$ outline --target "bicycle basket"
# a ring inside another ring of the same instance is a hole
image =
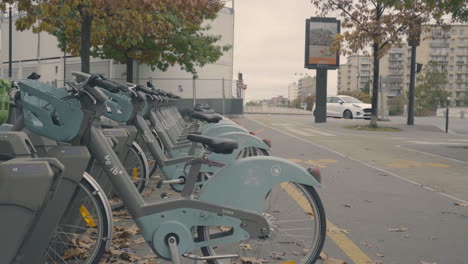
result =
[[[7,80],[0,79],[0,124],[2,124],[6,122],[9,116],[10,99],[11,83]]]
[[[141,114],[143,117],[147,116],[149,112],[151,110],[150,103],[149,105],[148,101],[145,101],[143,104],[142,111],[141,109]]]
[[[132,105],[130,97],[120,93],[112,93],[104,89],[100,89],[105,93],[108,98],[106,104],[111,111],[103,114],[106,117],[112,120],[119,122],[127,122],[131,118],[133,110],[133,105]]]
[[[58,141],[71,141],[78,133],[83,120],[83,114],[79,100],[74,98],[63,99],[69,96],[65,88],[56,88],[41,82],[26,79],[19,82],[24,115],[24,122],[26,127],[34,133]]]

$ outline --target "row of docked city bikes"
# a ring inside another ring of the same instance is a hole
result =
[[[206,105],[196,105],[189,118],[181,116],[176,106],[181,98],[156,88],[148,81],[147,86],[117,83],[99,75],[74,72],[73,77],[64,88],[56,88],[39,81],[40,76],[36,72],[20,82],[0,81],[0,134],[0,263],[98,263],[111,245],[113,228],[112,211],[125,208],[136,223],[146,243],[158,257],[178,264],[185,259],[215,263],[240,263],[247,260],[253,263],[314,263],[320,254],[325,238],[325,218],[323,206],[315,189],[320,185],[320,172],[312,168],[306,169],[285,159],[269,156],[270,141],[260,139],[237,123],[216,113]],[[160,192],[154,202],[148,200],[142,193],[153,173],[159,173],[161,179],[152,185]],[[174,194],[169,197],[167,190]]]

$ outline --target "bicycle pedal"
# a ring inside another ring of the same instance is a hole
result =
[[[236,254],[226,255],[222,255],[204,256],[199,256],[194,254],[188,253],[184,253],[186,254],[182,254],[183,257],[194,260],[202,260],[200,261],[206,260],[225,259],[236,259],[240,257],[240,256]]]
[[[157,188],[161,188],[163,185],[168,184],[184,184],[186,180],[185,177],[182,176],[177,179],[171,180],[159,181],[156,186]]]

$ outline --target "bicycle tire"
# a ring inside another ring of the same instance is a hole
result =
[[[54,234],[48,249],[45,255],[46,259],[45,263],[98,264],[106,250],[110,247],[112,238],[112,214],[109,203],[102,189],[94,179],[89,174],[85,173],[83,178],[78,184],[73,197]],[[96,230],[97,236],[93,239],[95,243],[91,250],[88,248],[90,244],[91,235],[84,239],[85,235]],[[88,215],[83,215],[82,206],[85,206]],[[73,229],[77,233],[71,233]],[[94,224],[91,224],[91,218]]]
[[[277,243],[282,250],[274,251],[274,243],[268,239],[263,239],[253,238],[238,244],[238,252],[235,251],[236,245],[219,245],[212,247],[202,247],[201,249],[203,256],[209,256],[238,253],[240,256],[252,258],[257,260],[268,259],[269,263],[282,262],[291,260],[295,261],[295,263],[313,264],[318,258],[323,247],[326,235],[326,221],[324,209],[321,201],[316,191],[313,187],[292,183],[287,184],[293,184],[295,190],[300,190],[309,197],[295,198],[292,199],[299,199],[306,198],[311,208],[311,219],[316,219],[315,223],[316,231],[312,240],[312,237],[298,241],[290,242],[296,244],[286,244],[283,236],[291,239],[291,237],[304,237],[306,228],[296,228],[299,235],[294,235],[290,234],[286,235],[282,234],[280,229],[270,236],[277,236],[283,239],[281,243]],[[206,241],[210,234],[209,229],[213,230],[214,227],[197,227],[199,241]],[[263,252],[267,255],[259,256],[252,256],[253,252],[263,247],[267,249]],[[229,263],[229,260],[208,260],[208,264],[224,264]],[[289,223],[294,225],[294,221],[298,223],[303,220],[283,220],[275,222]],[[300,262],[292,259],[301,257],[306,247],[308,250],[304,258]],[[312,247],[298,246],[305,243],[302,241],[313,241]],[[277,261],[271,256],[276,252],[281,252],[286,255],[279,255]],[[243,245],[250,248],[244,249],[240,248]],[[297,246],[292,248],[290,245]],[[285,245],[289,245],[287,249]],[[254,244],[258,241],[257,245]],[[215,234],[216,232],[211,233]]]

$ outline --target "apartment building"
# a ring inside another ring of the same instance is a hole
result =
[[[417,52],[417,62],[426,64],[430,61],[437,62],[438,66],[433,70],[443,71],[447,72],[448,82],[443,89],[449,92],[450,96],[453,100],[455,106],[462,106],[468,97],[468,25],[453,25],[448,29],[443,29],[439,27],[430,26],[430,31],[423,34],[422,40]],[[409,84],[409,72],[408,70],[407,79]],[[407,58],[407,62],[409,66],[410,58]]]
[[[297,84],[297,96],[303,96],[301,97],[310,96],[315,96],[316,92],[316,77],[307,76],[300,79],[299,80]]]
[[[434,70],[447,72],[448,84],[440,88],[449,92],[450,96],[453,100],[455,106],[463,106],[464,102],[468,100],[468,25],[453,25],[448,29],[428,25],[423,27],[420,46],[418,46],[416,56],[416,62],[421,63],[425,66],[431,61],[436,62],[437,65]],[[411,47],[404,43],[401,47],[393,46],[380,61],[380,74],[382,89],[385,97],[389,97],[405,95],[409,87],[410,77]],[[363,88],[367,81],[372,81],[373,69],[372,57],[366,56],[359,56],[349,56],[346,64],[340,65],[338,73],[338,92],[343,91],[353,92]]]
[[[387,97],[399,96],[404,94],[404,91],[408,89],[409,85],[409,70],[410,54],[410,50],[408,53],[408,46],[404,45],[403,47],[394,47],[390,48],[386,55],[380,60],[380,74],[381,78],[380,83],[382,86],[382,90]]]
[[[295,82],[293,83],[291,83],[288,87],[288,100],[291,101],[292,101],[298,97],[298,90],[297,83]]]
[[[338,72],[337,92],[354,92],[362,90],[366,85],[366,84],[372,80],[373,68],[372,58],[370,56],[360,55],[352,55],[347,58],[347,63],[340,65]]]

